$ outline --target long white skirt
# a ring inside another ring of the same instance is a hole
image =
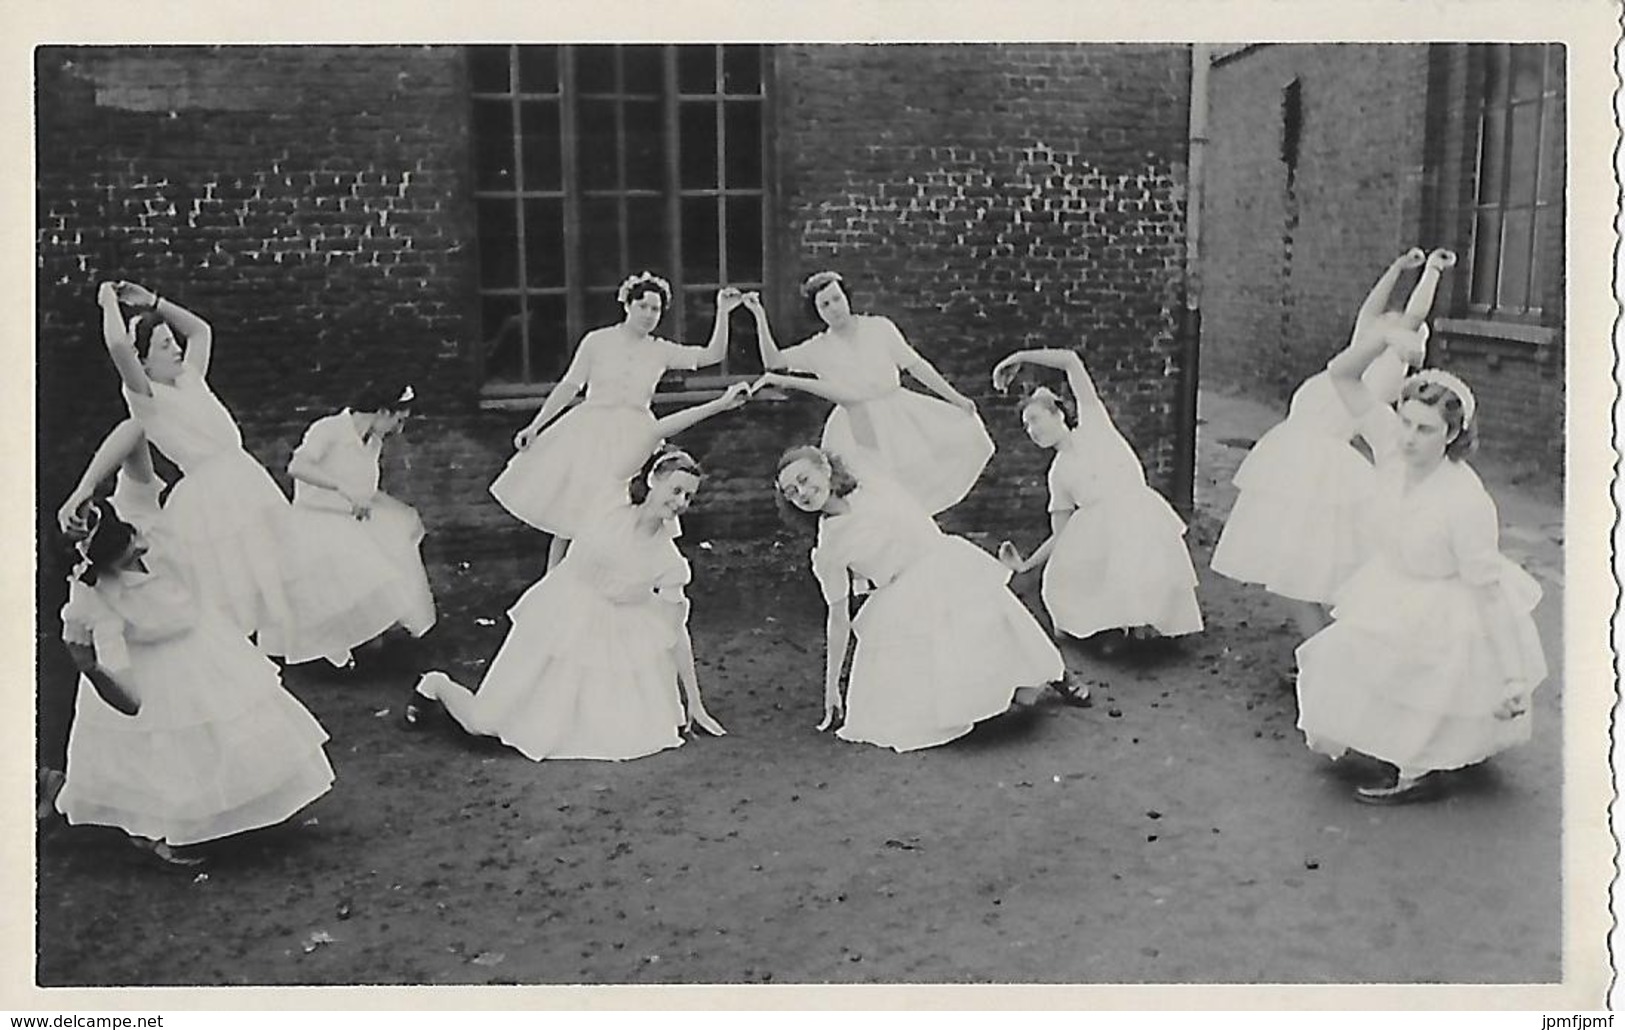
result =
[[[470,733],[495,736],[533,760],[556,759],[624,760],[638,758],[682,744],[679,728],[683,720],[674,650],[681,606],[660,599],[616,604],[587,584],[567,561],[526,591],[507,613],[513,626],[474,694],[437,671],[424,677],[419,690],[441,699],[450,714]]]
[[[960,502],[969,492],[994,453],[994,444],[980,420],[946,402],[901,387],[879,398],[851,405],[852,411],[838,405],[827,419],[821,445],[843,456],[857,453],[859,462],[876,461],[933,516]],[[854,422],[866,422],[875,440],[874,447],[861,447],[854,435]]]
[[[292,609],[286,593],[286,573],[293,551],[291,505],[263,467],[243,450],[226,452],[187,470],[164,504],[164,526],[179,542],[194,575],[199,596],[205,605],[216,607],[246,635],[259,634],[264,639],[288,639]]]
[[[1043,571],[1042,598],[1057,630],[1082,639],[1104,630],[1150,626],[1166,637],[1199,632],[1204,627],[1196,597],[1197,579],[1184,538],[1185,525],[1160,494],[1146,486],[1075,510],[1063,528]]]
[[[1484,624],[1474,590],[1457,578],[1423,579],[1392,568],[1386,561],[1373,560],[1348,582],[1334,611],[1335,622],[1297,648],[1299,726],[1311,748],[1334,757],[1351,748],[1413,772],[1452,769],[1474,764],[1504,749],[1531,739],[1532,712],[1510,720],[1495,719],[1494,710],[1508,698],[1503,685],[1509,672],[1531,688],[1546,678],[1547,666],[1531,612],[1542,596],[1538,583],[1509,560],[1504,563],[1500,587],[1514,618],[1514,649],[1518,668],[1505,670]]]
[[[386,495],[379,495],[368,518],[360,521],[348,513],[296,503],[292,515],[293,555],[288,572],[287,592],[293,611],[293,633],[285,640],[269,634],[260,641],[268,653],[282,655],[290,664],[324,658],[338,666],[349,660],[352,649],[398,625],[418,637],[427,632],[435,622],[434,602],[419,550],[424,528],[414,509]]]
[[[588,401],[566,412],[540,433],[526,449],[516,452],[489,488],[493,497],[512,515],[539,530],[568,539],[577,538],[607,506],[624,499],[626,484],[622,471],[629,477],[646,457],[656,421],[649,409],[625,405],[594,404]]]
[[[1037,687],[1060,680],[1065,673],[1062,657],[1044,630],[1008,589],[1009,570],[986,552],[960,537],[944,535],[940,544],[867,599],[852,625],[857,639],[846,700],[846,720],[838,734],[843,739],[889,747],[900,752],[940,745],[967,733],[976,722],[1007,711],[1018,687]]]
[[[130,668],[119,677],[142,703],[137,716],[124,716],[103,702],[89,683],[81,678],[67,757],[66,782],[55,803],[70,823],[115,826],[131,834],[184,846],[282,822],[328,791],[335,777],[322,748],[328,736],[316,720],[281,684],[277,668],[221,617],[205,608],[193,629],[157,642],[129,644]]]

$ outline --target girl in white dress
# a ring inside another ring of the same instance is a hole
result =
[[[808,315],[827,327],[804,342],[781,351],[776,345],[758,295],[747,295],[743,303],[755,318],[764,369],[809,372],[815,381],[778,377],[775,384],[809,391],[837,404],[826,424],[820,446],[843,457],[880,468],[912,494],[931,516],[957,504],[968,494],[994,452],[994,445],[979,417],[974,402],[955,389],[931,363],[910,346],[894,323],[886,317],[853,314],[844,282],[836,272],[824,271],[809,277],[800,289]],[[931,397],[903,388],[900,377],[904,370],[939,396]]]
[[[104,438],[75,487],[57,511],[58,527],[66,539],[80,545],[89,534],[91,513],[97,510],[91,502],[99,486],[111,475],[115,475],[115,486],[107,500],[120,519],[144,533],[154,532],[160,513],[160,495],[165,485],[154,469],[150,448],[134,419],[126,418]],[[44,820],[56,813],[55,800],[64,781],[63,770],[45,765],[37,770],[38,803],[37,820]]]
[[[1023,350],[1005,358],[993,370],[993,386],[1003,392],[1020,366],[1027,363],[1065,372],[1076,414],[1069,417],[1059,397],[1041,386],[1021,404],[1023,427],[1036,445],[1056,451],[1048,473],[1051,535],[1026,559],[1008,541],[1000,546],[1000,557],[1017,574],[1042,567],[1042,598],[1056,632],[1082,639],[1108,634],[1101,647],[1109,652],[1118,644],[1114,631],[1171,637],[1199,632],[1203,626],[1195,591],[1197,580],[1184,538],[1186,526],[1162,496],[1147,484],[1140,459],[1112,422],[1079,355],[1068,349]]]
[[[1247,455],[1233,478],[1239,492],[1213,553],[1211,568],[1230,579],[1263,585],[1268,591],[1289,601],[1297,631],[1306,638],[1325,626],[1336,590],[1361,561],[1357,511],[1371,488],[1371,463],[1351,444],[1359,429],[1338,398],[1325,370],[1307,379],[1293,395],[1287,418],[1264,434]],[[1365,372],[1367,387],[1384,403],[1393,403],[1407,369],[1423,364],[1427,334],[1425,323],[1442,272],[1456,263],[1451,252],[1413,249],[1396,259],[1376,282],[1358,313],[1354,334],[1382,332],[1388,344]],[[1402,313],[1385,310],[1401,272],[1418,267],[1423,269]]]
[[[496,500],[515,517],[552,536],[547,567],[551,570],[562,558],[570,540],[586,529],[605,502],[621,495],[625,484],[614,480],[610,472],[641,460],[640,449],[656,418],[649,409],[656,386],[668,370],[692,370],[718,363],[727,354],[730,314],[741,302],[741,292],[730,287],[718,291],[713,334],[705,347],[684,346],[652,335],[672,297],[668,282],[645,271],[622,282],[617,297],[625,312],[623,322],[591,331],[583,337],[562,380],[550,392],[534,419],[513,438],[517,452],[489,488]],[[587,396],[581,405],[558,417],[584,388]]]
[[[1479,414],[1472,393],[1456,376],[1430,368],[1407,379],[1396,410],[1375,401],[1359,376],[1387,344],[1379,332],[1361,334],[1327,367],[1332,382],[1377,456],[1374,487],[1359,520],[1367,539],[1361,567],[1338,589],[1333,623],[1297,648],[1299,725],[1310,748],[1335,758],[1350,749],[1381,759],[1397,768],[1393,784],[1357,790],[1359,801],[1396,804],[1433,795],[1433,772],[1469,766],[1531,737],[1530,695],[1548,671],[1531,612],[1542,595],[1538,583],[1499,551],[1497,507],[1465,459],[1475,445]]]
[[[184,473],[165,501],[165,527],[179,540],[205,603],[218,609],[246,635],[258,635],[264,651],[273,655],[292,627],[292,612],[284,588],[284,569],[290,546],[291,513],[289,503],[264,468],[243,449],[240,428],[206,383],[212,352],[212,331],[203,319],[136,283],[101,283],[98,292],[105,344],[122,380],[126,404],[147,440]],[[120,302],[141,312],[127,327],[119,308]]]
[[[222,614],[192,589],[189,563],[179,560],[177,539],[161,528],[149,538],[118,517],[109,505],[91,501],[84,522],[89,528],[63,613],[64,637],[82,673],[68,751],[66,779],[56,805],[70,823],[116,826],[166,863],[191,866],[199,860],[175,854],[173,849],[284,821],[330,788],[334,775],[322,749],[327,736],[315,719],[282,687],[276,666],[259,653]]]
[[[661,450],[644,462],[638,501],[623,498],[600,509],[560,563],[522,595],[508,612],[512,628],[474,693],[438,671],[420,679],[409,705],[409,725],[420,723],[423,712],[437,701],[466,732],[497,737],[531,759],[631,760],[682,744],[681,730],[692,721],[720,733],[700,699],[687,630],[689,566],[675,545],[676,521],[697,492],[702,474],[698,464],[683,451]],[[646,455],[662,438],[743,403],[750,388],[738,383],[718,399],[663,417],[642,441]],[[687,717],[678,686],[687,694]]]
[[[1049,637],[1008,589],[1009,569],[962,537],[944,534],[915,499],[877,468],[854,473],[840,455],[815,447],[797,447],[782,456],[776,479],[781,511],[793,525],[817,521],[811,565],[828,608],[824,717],[818,729],[828,729],[845,708],[840,738],[906,751],[937,746],[966,734],[976,723],[1035,700],[1045,685],[1063,680],[1064,662]],[[850,611],[852,577],[863,577],[875,585],[854,620]],[[853,633],[858,639],[844,703],[840,690],[841,671]]]
[[[287,468],[294,483],[294,537],[298,562],[289,590],[297,621],[296,638],[285,647],[289,663],[324,658],[338,667],[350,662],[351,650],[397,626],[419,639],[435,624],[435,605],[419,548],[425,531],[416,511],[380,489],[380,459],[383,442],[401,428],[415,400],[410,385],[372,385],[349,407],[312,423]]]

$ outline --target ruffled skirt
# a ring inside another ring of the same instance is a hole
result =
[[[828,418],[822,438],[822,446],[844,456],[858,451],[860,460],[876,461],[933,516],[958,503],[968,494],[994,453],[994,445],[981,420],[940,399],[901,388],[876,399],[847,406],[837,406]],[[874,448],[860,448],[854,436],[854,423],[867,423],[875,440]]]
[[[435,607],[418,546],[424,535],[421,521],[412,507],[380,494],[366,520],[357,520],[348,513],[295,504],[292,516],[294,555],[286,589],[293,609],[294,629],[289,640],[267,635],[261,641],[268,653],[283,655],[290,664],[324,658],[336,665],[344,665],[353,649],[397,625],[420,637],[435,624]]]
[[[647,408],[586,402],[563,414],[534,439],[528,448],[516,452],[489,488],[493,497],[512,515],[539,530],[568,539],[577,538],[607,507],[625,499],[626,482],[646,458],[657,420]]]
[[[1380,560],[1365,564],[1340,593],[1332,624],[1297,648],[1299,725],[1312,749],[1335,756],[1350,748],[1412,771],[1453,769],[1473,764],[1531,737],[1531,713],[1507,720],[1494,719],[1494,710],[1512,695],[1504,684],[1510,674],[1522,685],[1514,693],[1530,691],[1545,678],[1548,669],[1531,612],[1541,597],[1541,587],[1523,570],[1506,559],[1499,586],[1512,615],[1516,669],[1505,669],[1489,637],[1475,590],[1456,578],[1427,579],[1411,576]]]
[[[264,468],[245,452],[237,449],[188,468],[172,490],[164,506],[164,527],[181,546],[203,603],[218,608],[245,635],[259,634],[262,639],[286,640],[292,627],[292,610],[285,589],[286,570],[293,554],[291,505]]]
[[[1042,686],[1063,678],[1063,659],[1046,633],[1008,589],[1009,570],[990,555],[960,537],[944,535],[939,544],[868,598],[852,624],[857,640],[847,692],[845,722],[838,735],[843,739],[889,747],[900,752],[940,745],[967,733],[976,722],[1007,711],[1018,688]]]
[[[427,674],[419,689],[446,702],[447,711],[470,733],[496,736],[532,759],[633,759],[680,745],[682,715],[674,651],[683,605],[656,599],[617,605],[587,585],[567,562],[526,591],[508,612],[512,627],[476,692],[471,695],[440,672]]]
[[[1150,626],[1166,637],[1200,632],[1203,625],[1196,594],[1197,579],[1184,538],[1185,525],[1160,494],[1146,487],[1075,510],[1063,528],[1043,571],[1042,598],[1056,629],[1082,639],[1104,630]]]
[[[276,667],[220,617],[205,610],[195,628],[159,642],[130,644],[131,667],[119,677],[142,702],[137,716],[124,716],[103,702],[89,683],[81,679],[68,750],[66,780],[56,805],[71,823],[115,826],[131,834],[183,846],[282,822],[328,791],[335,777],[322,748],[328,736],[312,715],[282,686]]]
[[[1248,454],[1233,479],[1239,493],[1213,553],[1211,568],[1216,572],[1242,582],[1260,584],[1278,596],[1315,603],[1331,603],[1339,586],[1358,568],[1362,558],[1358,522],[1362,503],[1372,487],[1374,469],[1348,442],[1288,421],[1269,429]]]

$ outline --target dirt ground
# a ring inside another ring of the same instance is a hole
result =
[[[380,655],[354,676],[293,669],[286,682],[329,729],[337,787],[290,824],[217,845],[205,877],[154,870],[112,831],[54,826],[39,841],[37,981],[40,985],[488,984],[1556,982],[1561,976],[1561,526],[1546,503],[1501,503],[1510,546],[1548,589],[1537,615],[1554,674],[1537,696],[1534,744],[1452,777],[1450,796],[1432,805],[1369,809],[1348,797],[1360,767],[1333,766],[1303,748],[1284,677],[1294,642],[1279,604],[1206,572],[1229,476],[1266,413],[1204,396],[1202,510],[1190,530],[1209,630],[1187,642],[1111,662],[1069,653],[1068,664],[1097,687],[1092,709],[1055,704],[992,721],[950,746],[902,756],[813,732],[821,711],[822,607],[800,556],[754,545],[685,546],[696,568],[692,628],[708,705],[733,733],[625,764],[531,761],[445,732],[405,734],[396,723],[411,678]],[[503,607],[534,577],[538,554],[434,570],[443,612],[437,655],[454,675],[473,683],[504,632]]]

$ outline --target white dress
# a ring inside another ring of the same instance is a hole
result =
[[[127,405],[149,442],[184,472],[164,504],[165,522],[194,572],[197,589],[206,604],[216,608],[244,633],[284,639],[289,628],[281,624],[290,615],[284,587],[284,572],[291,545],[291,505],[263,467],[243,449],[239,427],[196,370],[186,366],[173,385],[152,381],[150,397],[124,390]]]
[[[155,528],[161,512],[160,496],[165,485],[162,479],[156,476],[144,481],[130,477],[122,466],[116,474],[114,488],[108,498],[118,516],[124,521],[139,530],[146,531]]]
[[[557,418],[538,435],[527,448],[516,452],[489,488],[492,495],[512,515],[539,530],[571,540],[584,533],[602,508],[625,501],[625,481],[616,479],[617,471],[648,456],[638,453],[657,421],[649,407],[656,387],[668,369],[694,370],[704,350],[653,337],[630,342],[616,326],[590,331],[581,342],[563,381],[586,384],[586,400]]]
[[[1063,678],[1063,661],[1049,636],[1007,588],[1010,572],[1002,563],[961,537],[944,534],[910,495],[872,472],[847,497],[849,512],[821,518],[811,564],[827,604],[847,604],[852,576],[863,577],[876,585],[852,622],[856,641],[840,738],[908,751],[946,743],[968,732],[976,722],[1007,711],[1018,687],[1039,687]]]
[[[425,530],[415,509],[378,491],[381,439],[363,440],[349,409],[313,422],[293,457],[309,456],[353,494],[375,498],[368,518],[356,519],[341,492],[295,479],[293,513],[294,558],[287,589],[296,627],[291,640],[276,642],[290,664],[324,657],[338,666],[347,662],[351,649],[398,625],[419,637],[435,624],[435,606],[419,548]]]
[[[158,532],[144,561],[150,571],[106,574],[92,588],[74,579],[62,615],[67,642],[93,646],[98,662],[138,698],[141,708],[133,718],[106,705],[86,678],[81,677],[67,755],[66,782],[55,804],[71,823],[106,825],[178,846],[210,840],[283,821],[329,790],[334,775],[322,749],[328,735],[304,707],[282,687],[277,667],[256,650],[227,619],[192,594],[184,567],[165,546],[173,540]]]
[[[564,560],[523,594],[507,613],[513,626],[473,695],[438,671],[426,676],[419,689],[438,697],[466,731],[495,736],[532,759],[633,759],[681,745],[682,714],[674,649],[688,609],[684,588],[690,577],[689,565],[673,543],[674,527],[668,522],[653,536],[636,530],[636,509],[626,503],[600,512],[591,530],[576,537]]]
[[[994,445],[980,419],[938,398],[903,388],[899,372],[918,357],[892,321],[880,316],[855,316],[858,328],[852,340],[828,330],[780,353],[789,368],[812,374],[838,388],[856,394],[861,400],[836,406],[826,422],[821,445],[855,464],[876,462],[933,516],[958,503],[968,494],[994,452]]]
[[[1161,495],[1147,485],[1140,460],[1098,404],[1080,411],[1080,425],[1070,433],[1072,445],[1058,452],[1049,469],[1050,512],[1071,512],[1054,545],[1043,572],[1042,597],[1056,629],[1081,639],[1106,630],[1150,626],[1166,637],[1200,632],[1203,625],[1196,594],[1197,579],[1184,538],[1186,526]]]
[[[1307,379],[1293,395],[1287,417],[1260,437],[1232,479],[1239,492],[1212,555],[1212,570],[1240,582],[1260,584],[1273,593],[1286,598],[1323,604],[1331,602],[1339,585],[1356,569],[1361,559],[1358,525],[1360,507],[1371,488],[1372,465],[1350,444],[1359,431],[1327,374],[1323,371]]]
[[[1297,648],[1299,725],[1311,747],[1334,756],[1351,747],[1413,773],[1463,767],[1530,738],[1532,715],[1497,721],[1492,713],[1504,700],[1532,689],[1546,677],[1546,663],[1531,612],[1542,596],[1538,582],[1499,552],[1497,508],[1470,465],[1445,459],[1425,481],[1405,490],[1405,463],[1396,448],[1397,417],[1391,408],[1378,407],[1363,427],[1378,460],[1373,493],[1360,519],[1367,532],[1368,558],[1338,592],[1333,623]],[[1512,614],[1516,669],[1503,669],[1475,589],[1485,585],[1499,590]],[[1509,670],[1522,684],[1509,692],[1504,682]]]

